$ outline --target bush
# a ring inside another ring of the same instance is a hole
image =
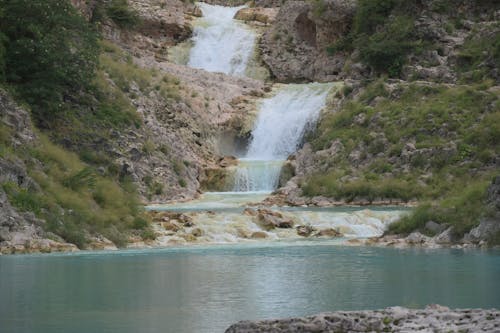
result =
[[[398,2],[397,0],[359,0],[357,3],[357,9],[354,20],[354,35],[365,34],[369,34],[375,31],[376,27],[383,24],[388,19],[389,15]]]
[[[96,31],[78,13],[68,0],[0,0],[0,7],[6,14],[0,20],[0,31],[4,36],[3,48],[5,67],[5,80],[14,86],[17,93],[31,105],[38,121],[42,121],[63,110],[65,101],[72,98],[76,98],[79,92],[89,89],[97,62],[98,48]]]
[[[433,205],[426,203],[419,206],[409,215],[390,225],[388,233],[408,234],[416,230],[424,231],[424,227],[427,221],[433,221],[440,224],[448,224],[453,226],[453,232],[455,236],[461,237],[473,228],[478,225],[480,218],[488,212],[485,202],[486,189],[489,182],[478,181],[462,186],[458,186],[448,194],[447,198],[441,200]]]
[[[136,26],[139,22],[139,17],[136,11],[135,11],[130,8],[127,0],[112,0],[109,4],[106,9],[107,16],[112,20],[119,26],[123,28],[132,28]]]
[[[355,41],[355,45],[359,48],[361,60],[362,60],[376,71],[380,73],[387,73],[389,76],[394,77],[399,75],[408,54],[415,49],[416,43],[412,41],[413,25],[413,19],[408,17],[400,16],[390,21],[381,31],[368,35],[361,36]]]

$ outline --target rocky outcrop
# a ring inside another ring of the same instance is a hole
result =
[[[327,46],[334,42],[349,31],[355,10],[355,1],[343,0],[327,0],[322,2],[321,14],[314,7],[311,2],[301,1],[289,1],[284,3],[276,17],[276,22],[262,37],[260,47],[262,54],[262,58],[278,81],[295,81],[300,80],[323,81],[332,81],[344,78],[343,68],[346,60],[343,54],[328,55]]]
[[[368,311],[341,311],[329,313],[324,313],[313,316],[297,318],[257,321],[243,321],[229,327],[225,333],[262,333],[266,332],[273,333],[285,333],[301,332],[305,333],[348,332],[451,332],[459,331],[464,332],[496,332],[500,323],[500,310],[465,309],[451,310],[449,308],[437,305],[431,305],[422,310],[409,309],[401,307],[393,307],[382,310]]]
[[[190,37],[192,33],[192,28],[190,23],[185,17],[185,12],[192,13],[196,12],[193,5],[188,5],[181,1],[177,0],[154,1],[134,0],[129,0],[130,6],[139,13],[140,21],[140,25],[136,28],[140,33],[157,43],[167,43],[171,45],[184,40]]]
[[[294,221],[291,219],[278,212],[265,209],[257,209],[257,222],[262,228],[266,230],[270,230],[276,228],[292,228],[294,225]]]
[[[256,22],[261,23],[265,25],[273,23],[278,12],[278,8],[268,8],[257,7],[253,8],[243,8],[238,11],[235,15],[234,19],[241,20],[247,22]]]

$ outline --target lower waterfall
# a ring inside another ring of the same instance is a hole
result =
[[[246,155],[242,158],[234,174],[234,180],[233,191],[239,192],[252,191],[265,191],[270,192],[277,188],[282,164],[288,156],[298,149],[307,130],[312,128],[318,120],[321,110],[325,107],[328,94],[334,84],[314,83],[308,84],[296,84],[280,85],[274,96],[262,100],[259,107],[259,113],[253,130],[251,134],[251,140]]]

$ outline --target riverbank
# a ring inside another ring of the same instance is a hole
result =
[[[261,333],[270,332],[274,333],[313,332],[382,332],[462,332],[497,332],[500,328],[500,311],[495,309],[461,309],[451,310],[446,307],[438,305],[431,305],[422,310],[411,309],[400,307],[393,307],[381,310],[367,311],[341,311],[329,313],[324,313],[313,316],[283,319],[259,321],[243,321],[229,327],[225,333]]]

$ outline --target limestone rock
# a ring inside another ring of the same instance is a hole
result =
[[[319,237],[326,237],[331,238],[338,237],[342,237],[343,235],[342,233],[333,228],[327,228],[319,230],[316,234],[315,232],[314,236]]]
[[[257,239],[263,239],[268,237],[267,233],[263,231],[256,231],[251,234],[250,238]]]
[[[276,228],[293,228],[294,223],[291,219],[284,216],[280,213],[266,209],[258,209],[258,213],[257,218],[258,224],[266,230],[270,230]]]
[[[281,7],[271,28],[263,36],[260,44],[262,58],[278,81],[285,81],[305,79],[319,81],[331,81],[343,78],[342,74],[345,58],[343,54],[327,55],[326,47],[335,41],[346,33],[352,23],[355,7],[355,1],[343,0],[326,0],[322,2],[325,9],[320,16],[315,13],[312,3],[304,1],[287,1]]]
[[[278,8],[267,8],[255,7],[253,8],[242,8],[236,13],[234,18],[238,20],[247,21],[255,21],[260,23],[267,24],[273,23],[278,12]]]
[[[316,231],[316,228],[315,228],[310,225],[302,225],[296,227],[297,233],[300,236],[307,237],[311,235],[312,233]]]
[[[394,307],[381,310],[367,311],[342,311],[327,313],[323,313],[313,316],[294,318],[257,321],[243,321],[232,325],[224,332],[229,333],[259,333],[270,332],[274,333],[323,332],[376,332],[380,331],[395,332],[453,332],[458,331],[481,332],[496,332],[500,323],[500,311],[495,309],[488,310],[476,309],[469,309],[451,310],[444,306],[433,305],[423,309],[409,309],[401,307]]]

